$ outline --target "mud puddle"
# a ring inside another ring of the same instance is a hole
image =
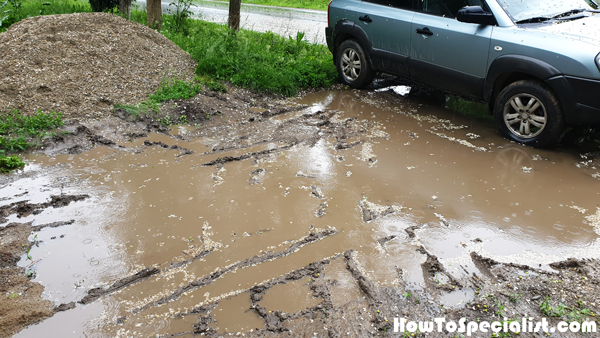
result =
[[[565,269],[580,269],[560,279],[597,280],[599,191],[594,168],[580,165],[580,155],[568,149],[540,150],[523,147],[500,138],[491,125],[455,114],[424,98],[403,97],[392,92],[335,90],[313,93],[296,100],[253,104],[213,96],[214,102],[226,102],[212,118],[201,120],[209,110],[204,103],[180,102],[169,111],[175,121],[185,112],[195,126],[173,126],[170,132],[145,121],[130,122],[114,117],[112,130],[88,129],[114,141],[77,154],[31,155],[25,171],[10,178],[1,190],[3,217],[1,241],[8,237],[8,224],[33,222],[22,230],[32,250],[20,250],[18,266],[32,273],[28,282],[45,287],[42,296],[55,315],[18,333],[16,337],[75,336],[119,337],[193,335],[218,336],[226,333],[265,336],[368,336],[389,333],[393,316],[435,315],[447,310],[447,316],[493,316],[468,309],[496,305],[482,290],[522,312],[535,313],[531,306],[511,301],[506,284],[523,283],[524,291],[510,291],[530,300],[540,291],[552,296],[563,291],[559,285],[544,285],[529,276],[556,276]],[[9,302],[27,295],[22,292],[8,288],[4,291]],[[81,200],[52,204],[56,196],[84,196]],[[597,297],[597,287],[584,284],[588,297]],[[583,297],[585,307],[597,312],[597,304]],[[574,263],[550,266],[574,256]],[[59,152],[70,147],[52,146]],[[566,303],[576,299],[563,295]]]

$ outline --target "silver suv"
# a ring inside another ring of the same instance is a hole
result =
[[[539,147],[550,145],[558,140],[567,126],[600,126],[600,17],[597,3],[592,0],[331,0],[328,11],[327,44],[332,53],[342,81],[353,88],[361,88],[370,84],[376,72],[393,74],[476,100],[487,102],[500,130],[504,136],[515,141]]]

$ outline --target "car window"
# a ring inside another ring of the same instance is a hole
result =
[[[407,9],[409,10],[413,8],[413,0],[364,0],[367,2],[373,3],[386,6],[403,9]]]
[[[483,0],[423,0],[421,3],[421,8],[419,8],[421,11],[435,15],[442,16],[450,18],[455,18],[457,14],[460,9],[466,6],[481,6],[484,10],[488,11],[488,7]]]

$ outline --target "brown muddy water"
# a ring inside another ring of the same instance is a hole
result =
[[[570,258],[599,258],[600,168],[588,167],[575,149],[540,150],[524,147],[501,138],[492,125],[456,114],[426,99],[402,97],[392,92],[334,90],[311,93],[287,103],[307,107],[264,118],[257,127],[251,122],[204,133],[194,126],[173,126],[172,136],[156,133],[121,144],[123,148],[97,147],[77,155],[30,155],[24,174],[0,190],[2,205],[24,200],[34,203],[44,203],[54,194],[90,194],[90,198],[19,218],[12,213],[5,223],[34,221],[34,225],[74,219],[72,224],[45,228],[36,233],[39,244],[30,250],[31,260],[21,256],[20,267],[34,263],[35,281],[45,286],[44,297],[57,305],[76,302],[76,307],[23,330],[14,337],[145,337],[208,332],[246,334],[265,329],[267,315],[280,311],[301,318],[293,325],[302,325],[325,300],[313,284],[316,278],[327,283],[333,307],[360,306],[365,295],[344,262],[343,254],[351,249],[360,272],[376,285],[418,292],[428,288],[422,266],[428,256],[416,250],[421,246],[436,257],[456,279],[478,271],[470,256],[472,251],[500,262],[526,264],[551,271],[550,263]],[[448,308],[458,308],[475,297],[472,289],[435,294],[434,301]],[[119,281],[147,269],[148,275],[123,286]],[[147,141],[180,146],[194,153],[181,156],[183,150],[151,145]],[[316,274],[301,272],[313,262],[326,262]],[[106,293],[77,304],[94,288]],[[440,273],[435,282],[451,285],[446,275]],[[327,336],[326,329],[306,336]]]

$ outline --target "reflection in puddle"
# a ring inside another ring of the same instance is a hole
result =
[[[108,337],[190,333],[202,306],[219,302],[217,307],[200,315],[214,319],[205,328],[234,333],[263,327],[263,321],[251,307],[248,289],[326,258],[336,257],[323,270],[334,307],[363,305],[365,294],[340,254],[355,249],[360,271],[378,286],[392,288],[400,285],[419,292],[426,288],[421,265],[427,257],[416,250],[422,246],[437,257],[451,275],[478,272],[469,255],[473,251],[498,260],[544,265],[565,256],[598,257],[596,204],[600,189],[589,188],[599,184],[584,168],[574,168],[572,155],[518,146],[498,137],[492,127],[416,99],[363,91],[322,91],[297,100],[309,108],[283,114],[239,126],[221,133],[198,135],[195,127],[175,127],[172,134],[183,136],[187,141],[160,134],[150,134],[148,138],[133,140],[123,150],[100,147],[82,154],[47,157],[32,155],[24,176],[0,190],[3,205],[26,199],[33,203],[44,203],[50,195],[87,193],[90,199],[22,218],[9,214],[7,221],[46,223],[74,219],[75,223],[37,232],[40,244],[29,252],[38,261],[34,280],[45,286],[45,297],[57,305],[81,299],[91,288],[110,285],[145,268],[156,267],[160,273],[82,307],[58,314],[21,332],[17,337],[37,337],[49,332]],[[269,288],[259,304],[269,310],[294,313],[320,304],[324,300],[313,296],[311,276]],[[292,247],[296,241],[324,229],[335,229],[335,234],[306,245],[286,255],[262,260],[257,258]],[[472,289],[444,293],[437,301],[450,308],[474,298]],[[247,259],[250,264],[225,274],[218,272]],[[170,147],[144,145],[144,141],[161,142]],[[178,298],[159,301],[183,289]],[[175,145],[195,152],[185,156]],[[569,206],[588,210],[584,214]]]

